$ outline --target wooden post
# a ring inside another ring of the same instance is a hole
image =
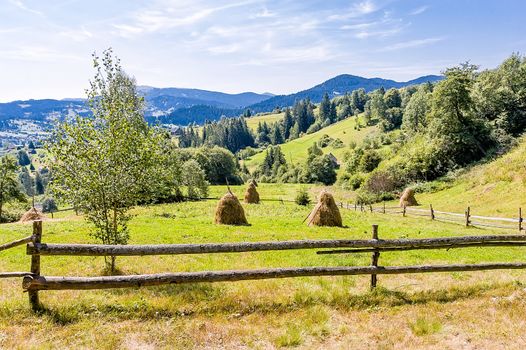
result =
[[[470,223],[470,208],[468,205],[466,212],[465,211],[466,224],[465,222],[466,226],[467,227],[468,227]]]
[[[385,200],[383,203],[383,214],[387,213],[386,212]]]
[[[406,205],[403,205],[403,217],[407,216],[406,215]]]
[[[430,210],[431,220],[434,220],[435,218],[434,211],[431,203],[430,205]]]
[[[373,208],[371,204],[369,205],[370,209],[371,214],[373,212]]]
[[[54,218],[54,214],[53,210],[49,213],[51,213],[52,220]]]
[[[522,213],[522,208],[519,208],[519,232],[521,232],[523,230],[522,225],[523,220]]]
[[[42,235],[42,221],[33,221],[33,244],[40,244]],[[31,266],[30,271],[36,279],[40,275],[40,255],[31,255]],[[40,305],[38,291],[34,290],[30,290],[32,291],[28,291],[29,300],[32,310],[37,311],[40,309]]]
[[[343,202],[340,202],[340,207],[343,208]]]
[[[378,262],[380,254],[377,250],[372,254],[372,258],[371,265],[374,267],[378,267]],[[376,288],[377,282],[377,275],[375,274],[371,274],[371,287],[370,285],[371,290],[375,290],[373,289]],[[378,225],[372,225],[372,239],[377,240],[378,240]]]
[[[357,205],[355,201],[354,206],[354,210],[357,211]]]

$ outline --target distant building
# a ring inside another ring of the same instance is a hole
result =
[[[337,158],[331,153],[328,154],[328,155],[335,168],[339,168],[340,166],[340,164]]]

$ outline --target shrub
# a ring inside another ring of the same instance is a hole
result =
[[[295,198],[295,203],[299,205],[305,206],[309,205],[311,201],[309,196],[308,192],[305,187],[300,187],[297,192],[297,194]]]
[[[42,210],[44,213],[48,213],[57,211],[58,209],[58,207],[54,199],[55,198],[45,198],[42,204]]]
[[[349,185],[352,190],[356,190],[361,187],[365,180],[365,179],[364,175],[360,174],[355,174],[351,176],[348,181]]]

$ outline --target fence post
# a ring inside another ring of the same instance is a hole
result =
[[[354,206],[354,211],[357,211],[357,205],[355,201]]]
[[[371,214],[373,212],[373,208],[371,204],[369,205],[370,209]]]
[[[387,213],[386,212],[385,200],[383,203],[383,214]]]
[[[403,208],[403,217],[407,216],[406,215],[406,206],[404,203]]]
[[[374,251],[376,252],[372,253],[372,258],[371,265],[375,267],[378,267],[378,262],[380,254],[378,251]],[[372,225],[372,239],[374,240],[378,240],[378,225]],[[371,290],[375,290],[373,289],[376,288],[377,282],[377,275],[375,274],[371,274],[371,287],[370,285]]]
[[[522,230],[522,220],[523,222],[522,214],[522,210],[523,209],[519,208],[519,224],[518,222],[519,234]]]
[[[466,223],[466,227],[468,227],[470,223],[470,207],[468,206],[466,211],[465,213]]]
[[[35,245],[41,243],[42,231],[42,221],[33,221],[33,244]],[[37,311],[40,309],[40,305],[38,291],[33,291],[29,290],[28,293],[29,300],[32,310]],[[30,272],[36,277],[40,276],[40,255],[31,255],[31,267]]]
[[[434,211],[431,203],[430,205],[430,212],[431,220],[434,220],[435,218]]]

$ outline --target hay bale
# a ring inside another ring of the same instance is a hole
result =
[[[250,204],[259,204],[260,200],[259,194],[256,189],[256,185],[254,185],[251,181],[248,186],[245,193],[244,198],[244,202]]]
[[[308,226],[328,226],[343,227],[342,219],[338,208],[332,195],[326,191],[322,191],[319,196],[318,202],[308,217]]]
[[[233,193],[229,192],[220,199],[216,208],[215,217],[214,221],[216,224],[235,225],[248,225],[243,208],[237,197]]]
[[[40,221],[45,219],[45,217],[42,212],[33,207],[25,213],[22,216],[19,221],[21,223],[31,222],[36,221]]]
[[[415,206],[419,205],[415,198],[414,194],[414,190],[410,188],[406,188],[402,194],[400,198],[399,206],[401,207],[408,206]]]

